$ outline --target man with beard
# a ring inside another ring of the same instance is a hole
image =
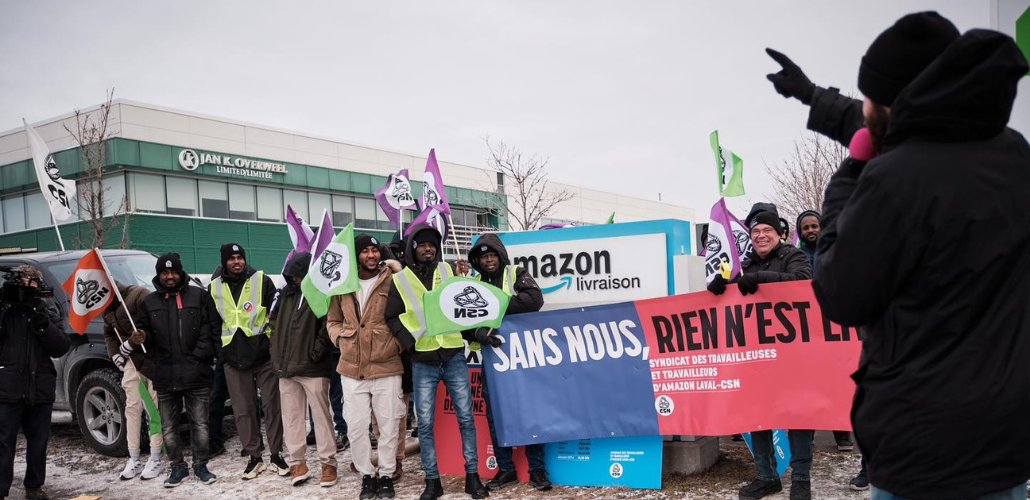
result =
[[[799,247],[809,260],[810,264],[814,266],[816,258],[816,244],[820,231],[820,216],[819,212],[812,210],[806,210],[799,215],[797,219],[795,229],[798,233],[799,239]]]
[[[1030,432],[1024,420],[1030,409],[1030,366],[1024,360],[1030,349],[1030,323],[1023,320],[1030,302],[1030,256],[1025,252],[1030,227],[1025,216],[1030,210],[1030,147],[1021,135],[1007,127],[1019,79],[1030,69],[1015,43],[1007,36],[987,30],[972,30],[960,36],[952,24],[934,12],[905,16],[875,39],[861,62],[858,87],[865,96],[863,111],[879,156],[867,162],[846,161],[827,185],[814,291],[825,316],[838,323],[861,326],[864,334],[852,419],[858,443],[866,455],[873,499],[940,498],[1023,499],[1030,470]]]

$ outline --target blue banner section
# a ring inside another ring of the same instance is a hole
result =
[[[565,486],[621,486],[640,489],[661,489],[661,481],[663,441],[661,436],[636,436],[620,438],[594,439],[545,444],[545,460],[552,483]]]
[[[634,304],[620,304],[544,312],[506,317],[497,333],[506,340],[501,347],[484,349],[484,372],[490,388],[489,395],[498,437],[504,447],[600,437],[651,436],[659,434],[645,335]]]
[[[776,464],[776,469],[778,476],[783,476],[786,472],[790,464],[791,454],[788,431],[782,430],[775,430],[773,433],[773,446]],[[749,449],[754,457],[754,451],[752,443],[752,433],[744,433],[742,435]]]

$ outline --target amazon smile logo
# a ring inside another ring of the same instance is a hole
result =
[[[548,286],[542,286],[541,291],[545,294],[554,293],[565,289],[582,291],[628,289],[641,287],[640,277],[612,277],[611,272],[611,253],[605,250],[591,252],[549,254],[517,257],[512,260],[514,264],[523,268],[538,280],[560,277],[558,283]]]

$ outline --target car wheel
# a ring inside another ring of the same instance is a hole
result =
[[[124,415],[125,393],[121,386],[121,374],[115,369],[101,369],[88,373],[77,387],[75,405],[78,423],[83,437],[87,443],[94,451],[107,456],[118,457],[127,455],[126,432],[127,428]]]

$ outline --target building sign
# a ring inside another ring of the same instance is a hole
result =
[[[179,152],[178,161],[181,168],[187,171],[194,171],[205,165],[213,166],[215,173],[239,177],[273,179],[273,174],[288,174],[285,164],[275,163],[234,156],[200,152],[199,153],[191,149],[184,149]]]

